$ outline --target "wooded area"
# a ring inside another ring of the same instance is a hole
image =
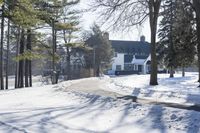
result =
[[[0,63],[0,82],[1,90],[8,89],[9,82],[8,77],[10,75],[15,75],[15,88],[32,87],[32,80],[33,70],[37,69],[37,73],[43,73],[46,71],[46,76],[50,76],[52,84],[58,84],[58,79],[60,74],[66,75],[64,79],[69,81],[73,76],[72,69],[71,56],[74,55],[83,53],[86,55],[94,51],[94,42],[90,45],[85,42],[94,36],[101,36],[94,41],[106,41],[98,45],[100,46],[105,44],[106,49],[100,49],[100,53],[96,53],[96,57],[100,57],[95,59],[95,63],[89,59],[87,63],[93,65],[89,65],[82,63],[82,67],[89,70],[97,68],[97,75],[99,75],[99,69],[101,62],[110,63],[112,53],[111,46],[108,40],[105,39],[104,34],[98,26],[94,26],[94,30],[93,33],[87,33],[87,36],[82,37],[78,37],[77,34],[81,29],[80,25],[79,27],[81,11],[74,8],[80,1],[78,0],[73,1],[61,0],[48,0],[50,1],[42,0],[5,0],[1,2],[1,20]],[[105,54],[102,58],[98,55],[108,49],[108,54]],[[67,64],[64,68],[60,68],[62,63],[64,62]],[[44,67],[39,67],[33,63],[36,63]],[[61,72],[63,71],[60,69],[67,70],[66,72]],[[86,57],[90,58],[92,57],[88,56]],[[105,59],[104,56],[108,56]]]

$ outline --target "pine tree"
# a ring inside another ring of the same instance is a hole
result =
[[[17,47],[16,52],[16,56],[18,59],[16,65],[16,73],[15,88],[24,87],[24,76],[25,78],[25,87],[32,86],[32,80],[31,63],[32,57],[33,57],[31,53],[32,52],[31,47],[31,40],[32,34],[31,36],[32,29],[42,23],[43,23],[43,19],[40,18],[41,14],[42,16],[46,12],[39,10],[40,9],[36,6],[38,1],[36,0],[17,0],[19,1],[11,0],[4,0],[3,3],[2,7],[3,11],[1,16],[2,20],[7,19],[8,21],[7,42],[7,53],[6,57],[7,61],[3,64],[3,48],[1,48],[1,54],[0,54],[2,58],[0,61],[0,69],[1,67],[0,76],[1,74],[0,81],[1,89],[4,89],[4,84],[3,69],[5,66],[6,82],[6,90],[8,87],[8,68],[9,60],[8,62],[9,57],[10,33],[9,35],[10,25],[18,28],[17,32],[18,31],[16,35],[16,43]],[[4,34],[4,29],[3,31],[4,25],[4,21],[2,21],[1,26],[2,30],[0,31],[2,32],[1,37],[1,46],[3,46]]]
[[[158,45],[159,43],[160,54],[164,54],[163,56],[165,64],[166,64],[167,68],[171,69],[170,70],[170,77],[174,77],[174,70],[176,67],[176,63],[175,58],[176,54],[174,50],[174,43],[173,39],[174,35],[174,21],[176,14],[176,7],[177,1],[175,0],[166,0],[163,5],[163,12],[161,13],[163,18],[162,19],[160,23],[159,36],[160,41],[159,41]]]
[[[30,58],[31,50],[30,48],[31,42],[31,29],[41,23],[42,23],[42,21],[38,16],[38,15],[40,12],[34,7],[35,3],[31,0],[19,0],[21,1],[8,0],[7,2],[9,9],[7,12],[7,16],[10,21],[11,19],[12,24],[19,28],[17,43],[17,48],[16,55],[18,59],[17,61],[16,68],[15,88],[21,88],[25,86],[28,87],[32,86],[32,82],[31,63],[31,58]],[[26,53],[30,53],[30,54],[28,54]],[[25,78],[25,82],[24,80]]]
[[[183,71],[182,76],[185,76],[185,73],[184,68],[189,66],[193,63],[195,54],[196,53],[195,48],[196,43],[195,34],[194,27],[193,29],[194,21],[193,11],[192,9],[186,2],[178,1],[177,8],[177,14],[175,19],[174,34],[174,38],[176,57],[175,56],[178,67],[181,67]]]
[[[175,68],[180,67],[184,68],[184,67],[188,66],[193,62],[195,51],[195,44],[193,24],[193,19],[194,21],[192,8],[189,6],[187,2],[184,2],[180,0],[166,0],[164,4],[164,10],[162,13],[163,17],[160,24],[159,36],[160,40],[159,45],[160,45],[158,51],[163,54],[164,61],[167,67],[170,68],[170,77],[173,77],[173,72]],[[188,52],[188,50],[190,51],[192,52]]]
[[[57,35],[58,31],[62,31],[63,32],[63,36],[65,43],[66,48],[67,46],[67,50],[68,60],[67,58],[68,66],[68,73],[70,73],[70,48],[72,44],[71,41],[72,37],[72,33],[76,31],[78,29],[76,28],[75,28],[77,24],[76,23],[78,22],[66,22],[66,17],[64,17],[70,15],[66,11],[69,7],[77,4],[78,2],[79,4],[79,0],[77,0],[69,2],[66,0],[61,0],[63,1],[57,0],[51,0],[53,1],[46,2],[43,6],[42,8],[46,7],[45,8],[45,9],[49,14],[50,12],[50,16],[49,18],[45,18],[45,20],[52,28],[52,44],[53,42],[52,51],[52,84],[56,84],[58,81],[58,73],[56,59],[55,60],[57,53],[56,55],[57,43]],[[69,75],[68,77],[70,77]],[[69,35],[66,35],[67,34]]]
[[[72,49],[74,49],[81,46],[81,44],[75,42],[76,37],[75,35],[79,30],[79,15],[78,17],[77,12],[73,11],[71,12],[67,12],[65,9],[64,14],[65,14],[64,18],[62,18],[60,23],[57,24],[57,29],[61,31],[62,36],[62,40],[63,38],[65,44],[64,45],[65,49],[66,47],[67,63],[67,80],[70,80],[72,75],[71,74],[71,59]]]
[[[85,59],[86,57],[86,65],[91,68],[92,66],[94,70],[94,76],[99,76],[100,74],[100,69],[106,69],[109,65],[111,62],[113,55],[113,50],[111,44],[111,42],[109,40],[109,34],[106,32],[102,32],[99,27],[95,24],[92,28],[92,33],[90,33],[85,41],[85,45],[89,47],[93,48],[93,50],[87,53],[86,54]],[[106,66],[102,66],[103,64],[107,64]],[[104,68],[101,68],[102,67]]]

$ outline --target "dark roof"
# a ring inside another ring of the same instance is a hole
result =
[[[142,41],[127,41],[115,40],[111,40],[111,42],[112,46],[115,51],[115,52],[122,53],[128,53],[132,55],[144,55],[146,56],[150,54],[150,43]]]
[[[133,55],[124,55],[124,62],[126,63],[130,63],[133,59]]]

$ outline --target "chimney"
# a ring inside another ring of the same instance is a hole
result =
[[[142,42],[145,42],[145,36],[143,34],[140,38],[141,43]]]
[[[110,33],[106,32],[102,35],[108,40],[109,40],[109,34]]]

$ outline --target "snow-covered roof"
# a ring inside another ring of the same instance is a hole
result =
[[[149,57],[143,58],[138,58],[134,55],[133,54],[133,58],[131,62],[131,63],[137,65],[142,65],[146,64],[149,59],[150,61],[150,54]]]
[[[146,60],[147,59],[149,55],[148,56],[146,55],[131,55],[127,54],[125,55],[124,56],[124,62],[127,63],[131,63],[133,59],[133,58]]]
[[[131,63],[137,65],[144,65],[144,64],[146,60],[147,59],[136,59],[134,58]]]

